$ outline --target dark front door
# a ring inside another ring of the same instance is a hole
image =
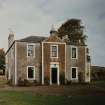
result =
[[[52,83],[57,83],[57,68],[52,68]]]

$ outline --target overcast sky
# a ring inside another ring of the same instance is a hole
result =
[[[88,37],[87,43],[90,49],[90,51],[92,59],[92,64],[95,65],[105,66],[105,0],[0,0],[0,48],[5,48],[6,51],[7,49],[8,44],[7,42],[9,31],[8,29],[11,28],[13,31],[15,35],[16,39],[22,38],[31,35],[39,35],[48,36],[52,25],[53,23],[56,28],[58,27],[64,22],[68,19],[73,18],[77,18],[81,19],[83,24],[85,27],[85,32]]]

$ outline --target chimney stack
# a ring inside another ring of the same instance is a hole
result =
[[[54,27],[54,25],[52,25],[52,27],[50,31],[50,35],[52,36],[56,34],[57,34],[57,32]]]
[[[12,30],[10,29],[9,28],[10,33],[9,31],[8,43],[8,47],[10,47],[14,41],[14,34]]]

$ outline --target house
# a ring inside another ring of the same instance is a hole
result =
[[[91,79],[92,81],[101,80],[105,80],[105,67],[97,66],[91,66]]]
[[[9,34],[8,41],[8,49],[6,53],[6,65],[7,77],[9,81],[10,79],[13,85],[17,85],[19,84],[19,80],[26,80],[32,83],[36,82],[42,84],[42,85],[47,84],[51,85],[54,84],[60,85],[61,84],[65,84],[69,82],[84,82],[89,83],[90,81],[90,65],[89,52],[87,46],[88,45],[73,45],[67,44],[65,40],[67,37],[62,38],[62,39],[58,37],[57,33],[55,30],[51,30],[50,33],[50,37],[30,36],[23,39],[18,40],[14,40],[14,34],[12,33]]]

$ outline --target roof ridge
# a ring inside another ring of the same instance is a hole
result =
[[[48,37],[40,36],[28,36],[24,38],[23,38],[17,41],[27,42],[38,43],[46,39]]]

